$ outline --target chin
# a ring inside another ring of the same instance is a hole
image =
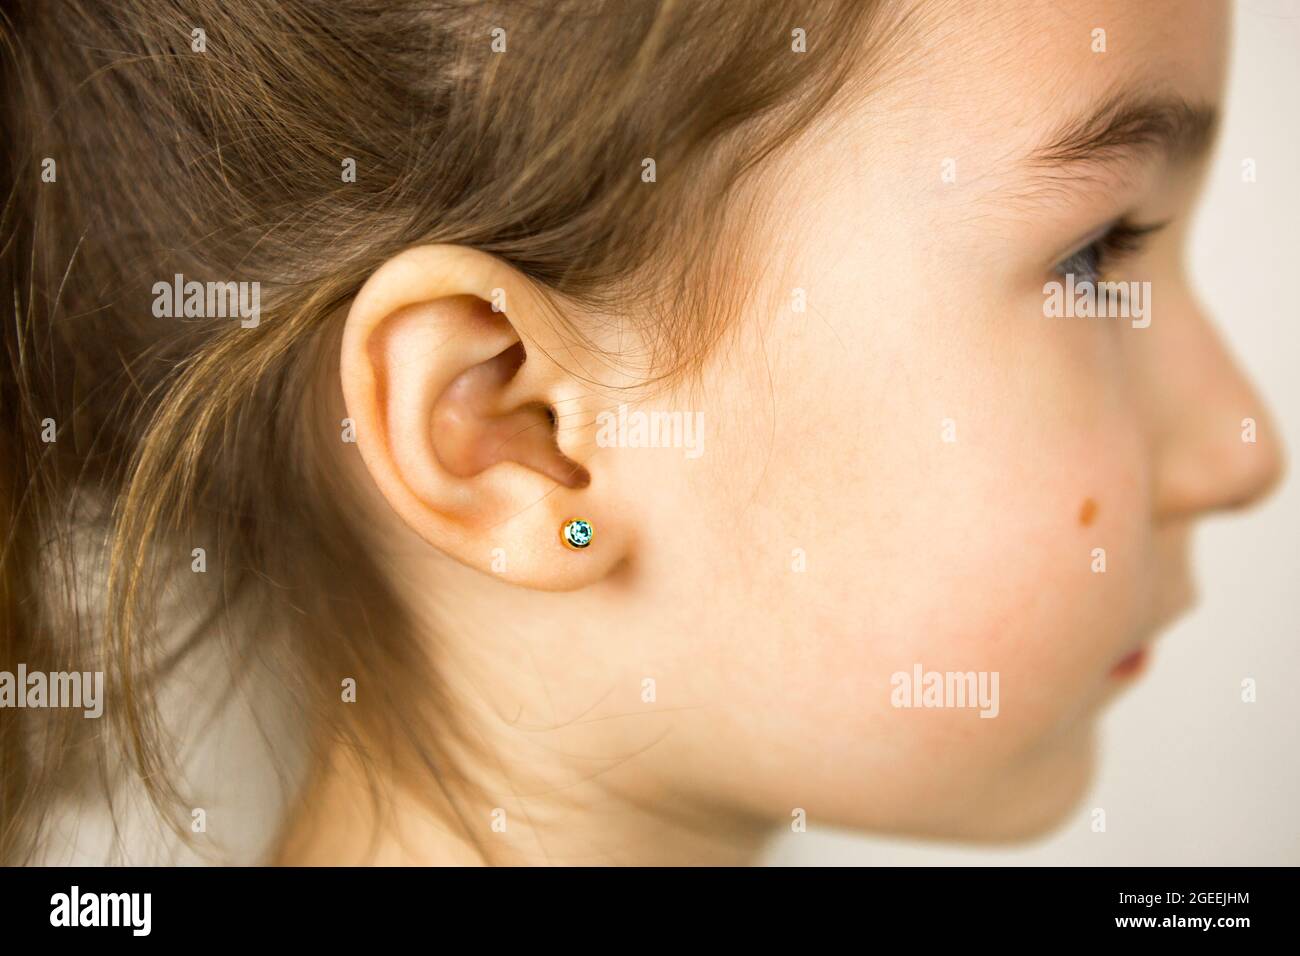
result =
[[[978,821],[966,838],[991,843],[1025,843],[1049,836],[1071,820],[1086,825],[1078,816],[1095,776],[1097,750],[1093,724],[1088,723],[1064,745],[1055,748],[1032,761],[1019,772],[1009,774],[990,788],[984,808],[974,818]]]
[[[1026,844],[1049,836],[1067,824],[1086,826],[1088,821],[1079,815],[1095,774],[1096,753],[1094,729],[1090,723],[1067,741],[1022,763],[992,773],[976,787],[971,781],[956,781],[953,787],[957,800],[925,820],[911,821],[890,831],[897,836],[996,845]]]

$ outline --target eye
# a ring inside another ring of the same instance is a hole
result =
[[[1168,224],[1164,222],[1147,225],[1138,225],[1126,219],[1120,219],[1108,227],[1101,234],[1060,261],[1054,269],[1055,273],[1063,277],[1072,274],[1078,282],[1086,281],[1096,283],[1107,271],[1126,258],[1136,254],[1143,249],[1149,237]]]

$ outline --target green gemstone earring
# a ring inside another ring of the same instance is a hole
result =
[[[591,523],[583,519],[575,518],[567,521],[561,526],[560,537],[566,547],[575,550],[585,549],[591,544],[594,534],[594,529]]]

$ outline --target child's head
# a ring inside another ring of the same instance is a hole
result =
[[[316,810],[291,821],[289,847],[344,862],[358,847],[329,830],[368,789],[357,768],[405,788],[489,859],[667,859],[738,848],[800,809],[820,823],[947,836],[1024,837],[1056,823],[1084,790],[1098,711],[1135,672],[1135,656],[1190,599],[1187,532],[1198,515],[1252,501],[1277,479],[1280,454],[1268,417],[1200,309],[1179,257],[1221,105],[1226,11],[1220,4],[1024,3],[1014,10],[944,3],[501,5],[464,2],[181,4],[136,0],[111,11],[93,3],[21,4],[4,30],[4,160],[15,177],[3,224],[4,364],[5,630],[0,669],[107,670],[106,716],[165,807],[171,747],[151,703],[177,651],[225,642],[238,668],[269,665],[314,751]],[[5,852],[25,853],[37,811],[8,809],[104,756],[102,738],[36,753],[9,729]],[[1077,283],[1136,282],[1100,305],[1115,314],[1083,318]],[[574,518],[590,522],[590,545],[566,547],[561,530]],[[24,719],[48,734],[52,711]]]

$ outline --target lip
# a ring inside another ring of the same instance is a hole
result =
[[[1108,675],[1111,679],[1122,682],[1126,682],[1134,680],[1144,673],[1150,662],[1152,649],[1151,645],[1152,641],[1148,640],[1132,650],[1114,664]],[[1196,603],[1196,591],[1190,581],[1185,581],[1174,597],[1169,601],[1167,609],[1160,617],[1159,623],[1153,630],[1157,634],[1185,615]]]
[[[1150,656],[1149,647],[1143,646],[1131,652],[1119,661],[1110,671],[1110,677],[1115,680],[1126,681],[1135,679],[1145,670]]]

